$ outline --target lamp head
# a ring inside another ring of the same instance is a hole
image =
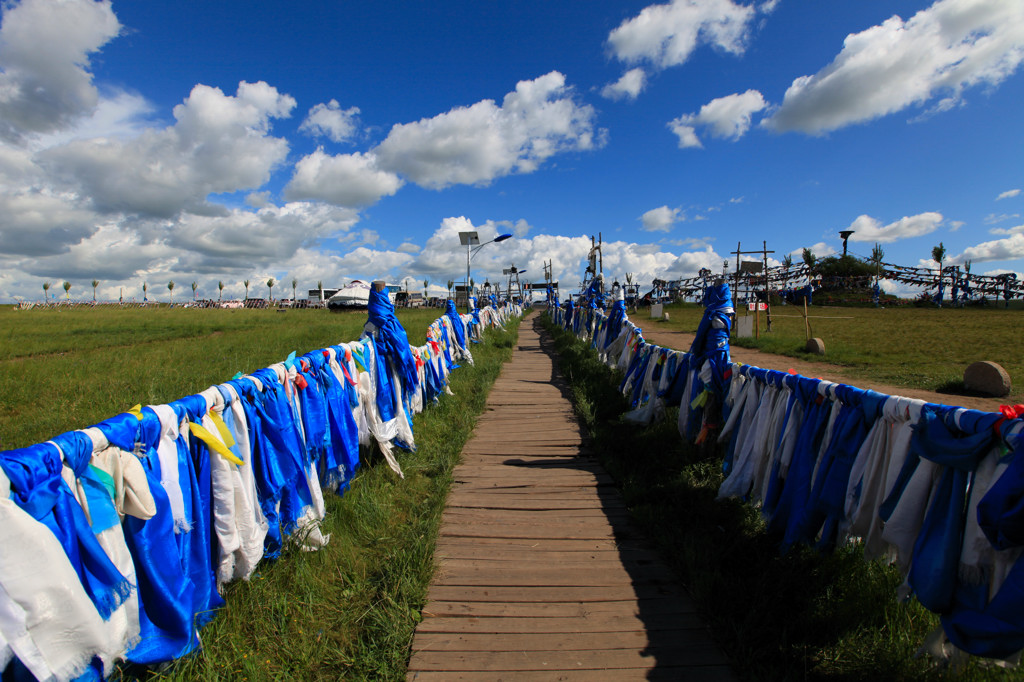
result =
[[[496,242],[500,242],[508,239],[514,236],[510,233],[506,233],[504,234],[499,235],[492,241]]]

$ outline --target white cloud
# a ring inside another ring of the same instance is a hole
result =
[[[614,56],[624,62],[633,64],[645,61],[659,68],[663,68],[683,64],[700,44],[707,44],[733,54],[742,54],[749,36],[751,22],[755,15],[753,7],[734,4],[729,0],[674,0],[667,4],[651,5],[643,9],[639,15],[625,21],[609,34],[608,43]]]
[[[361,110],[355,106],[342,111],[337,100],[332,99],[326,104],[320,103],[311,108],[306,118],[298,129],[315,137],[326,136],[334,142],[341,143],[349,141],[356,133],[358,129],[357,117]]]
[[[73,244],[95,232],[97,219],[96,213],[81,207],[72,195],[43,191],[0,191],[0,239],[4,254],[15,255],[40,256],[65,252]]]
[[[847,229],[854,230],[854,234],[850,236],[850,241],[859,242],[870,242],[889,243],[904,239],[921,236],[935,231],[944,220],[942,214],[935,212],[927,212],[913,216],[907,216],[887,225],[883,226],[879,220],[866,215],[862,215],[856,218]]]
[[[995,228],[990,230],[991,234],[1005,235],[1024,234],[1024,224],[1009,228]]]
[[[684,219],[679,208],[670,208],[666,205],[645,212],[640,218],[644,231],[658,231],[669,232],[674,224]]]
[[[998,195],[996,199],[997,201],[1005,199],[1012,198],[1017,196],[1021,194],[1021,189],[1012,189],[1003,192]]]
[[[1024,3],[1004,0],[940,0],[906,21],[896,16],[866,30],[846,37],[843,48],[831,63],[815,75],[798,77],[787,90],[782,105],[763,125],[782,131],[796,130],[811,134],[821,134],[855,123],[867,121],[914,106],[922,106],[939,98],[931,107],[932,112],[946,110],[959,104],[965,89],[981,84],[996,86],[1013,73],[1024,59]]]
[[[341,154],[334,156],[327,155],[321,148],[302,158],[295,166],[294,174],[284,190],[284,197],[290,200],[316,200],[349,207],[362,207],[371,205],[382,197],[395,194],[403,183],[397,175],[379,168],[376,156],[372,153]]]
[[[617,82],[607,84],[601,91],[602,96],[608,99],[615,100],[620,100],[624,99],[635,100],[646,86],[646,73],[642,68],[638,67],[626,71]]]
[[[1019,232],[1002,239],[985,242],[967,248],[959,255],[948,259],[952,263],[962,263],[968,260],[973,262],[1000,261],[1006,261],[1024,258],[1024,234]]]
[[[0,138],[19,140],[36,133],[46,133],[66,127],[80,116],[87,115],[96,107],[99,97],[89,72],[90,56],[119,34],[121,27],[108,2],[96,2],[92,0],[24,0],[19,3],[4,3],[2,23],[0,27]]]
[[[738,204],[742,203],[746,200],[744,196],[739,196],[741,197],[734,197],[729,199],[729,203]]]
[[[396,250],[401,253],[416,254],[422,249],[417,245],[410,242],[404,242],[398,246]]]
[[[701,126],[708,130],[713,137],[735,140],[743,136],[750,128],[752,115],[767,108],[767,104],[759,91],[751,89],[743,93],[738,93],[715,99],[704,105],[698,114],[686,114],[670,122],[668,126],[679,138],[679,148],[703,147],[696,135],[696,127]]]
[[[1015,213],[1013,214],[995,214],[993,213],[986,216],[983,220],[984,223],[989,225],[996,224],[1009,220],[1020,218],[1020,214]]]
[[[347,234],[358,221],[358,213],[354,210],[321,203],[293,202],[280,207],[268,206],[257,211],[232,210],[226,216],[214,217],[185,215],[169,230],[164,238],[168,244],[180,250],[187,266],[199,272],[235,271],[241,267],[266,266],[287,259],[300,248],[311,244],[319,239]]]
[[[247,83],[242,81],[235,96],[227,96],[219,89],[201,85],[195,86],[186,100],[174,108],[175,125],[161,130],[148,130],[131,139],[100,138],[74,141],[39,152],[40,163],[57,179],[89,197],[96,210],[169,218],[184,210],[200,210],[210,193],[230,192],[259,187],[269,180],[271,171],[283,162],[288,152],[288,142],[269,135],[270,119],[288,116],[295,104],[295,100],[263,82]]]
[[[578,103],[561,73],[551,72],[534,80],[518,82],[515,91],[506,94],[500,107],[493,100],[484,100],[467,107],[459,107],[429,119],[393,126],[387,137],[375,150],[380,168],[403,175],[424,188],[439,189],[455,184],[485,185],[497,178],[513,173],[531,173],[554,154],[593,149],[603,144],[603,131],[595,131],[593,123],[595,112],[591,106]]]

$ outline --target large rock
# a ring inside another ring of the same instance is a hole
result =
[[[821,355],[825,355],[825,345],[822,339],[817,337],[815,337],[808,340],[806,346],[807,352]]]
[[[965,389],[993,397],[1002,397],[1008,395],[1011,389],[1011,382],[1010,377],[1003,367],[996,363],[989,361],[977,361],[968,366],[964,372],[963,378]]]

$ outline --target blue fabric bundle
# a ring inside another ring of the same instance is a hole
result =
[[[61,477],[62,462],[55,445],[46,443],[0,453],[0,465],[11,484],[11,499],[23,510],[50,529],[60,542],[85,591],[103,618],[107,619],[130,595],[132,586],[109,559],[97,540],[80,505]],[[77,474],[88,468],[93,445],[84,433],[71,432],[53,439],[65,454],[65,460]]]
[[[411,352],[406,332],[395,315],[394,307],[389,298],[386,290],[381,291],[371,288],[368,305],[368,321],[376,327],[375,341],[378,353],[383,355],[392,362],[397,373],[402,382],[404,391],[410,393],[418,387],[418,374],[414,357]]]
[[[454,331],[456,339],[461,347],[467,348],[465,326],[461,318],[457,312],[453,301],[449,299],[446,304],[446,316],[451,321]]]

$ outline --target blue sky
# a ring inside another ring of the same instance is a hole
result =
[[[484,239],[510,231],[516,238],[481,249],[472,262],[474,279],[493,278],[512,263],[538,280],[548,259],[564,287],[578,284],[592,235],[603,234],[606,276],[673,279],[720,267],[739,241],[747,251],[766,241],[776,260],[809,246],[820,257],[842,250],[839,230],[854,229],[850,252],[866,256],[879,241],[890,263],[928,266],[932,247],[942,241],[952,262],[972,261],[974,273],[1024,272],[1024,75],[1024,3],[990,0],[820,2],[701,0],[660,4],[621,1],[304,3],[24,0],[4,3],[0,36],[0,301],[42,298],[42,282],[72,281],[71,298],[91,298],[94,278],[101,298],[140,297],[142,281],[164,296],[170,279],[184,293],[195,280],[199,296],[241,296],[243,281],[338,285],[353,278],[440,283],[465,276],[465,255],[456,233],[475,228]]]

